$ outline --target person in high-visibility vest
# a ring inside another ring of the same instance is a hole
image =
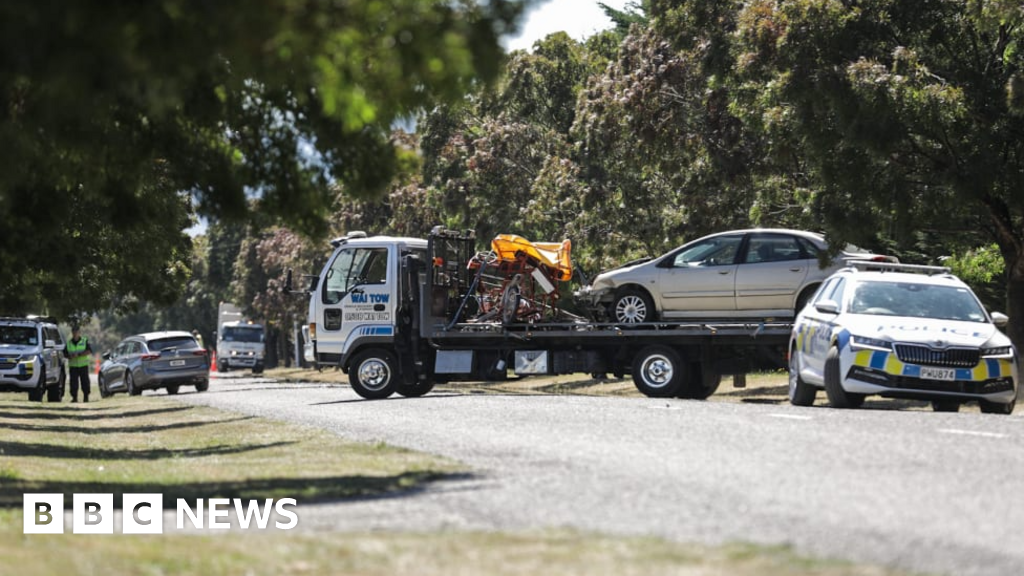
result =
[[[89,366],[92,350],[89,341],[85,336],[81,335],[79,326],[75,325],[72,329],[72,337],[66,344],[65,353],[68,359],[71,393],[71,402],[78,402],[79,384],[81,387],[84,402],[89,402],[90,386]]]

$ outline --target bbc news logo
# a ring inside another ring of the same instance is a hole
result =
[[[251,525],[260,530],[268,529],[274,511],[279,516],[272,526],[283,531],[297,527],[298,517],[294,509],[297,501],[292,498],[253,500],[218,498],[198,499],[192,504],[180,497],[176,502],[176,528],[183,531],[188,523],[195,529],[227,530],[233,527],[230,518],[233,509],[239,528],[249,529]],[[126,494],[122,496],[121,534],[162,534],[164,530],[164,496],[158,493]],[[72,534],[114,534],[114,494],[73,494]],[[64,494],[23,494],[24,534],[65,534]]]

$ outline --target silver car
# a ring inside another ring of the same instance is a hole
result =
[[[132,395],[139,395],[143,390],[165,388],[169,394],[177,394],[181,385],[193,385],[199,393],[208,390],[210,364],[206,349],[202,348],[190,333],[183,331],[166,331],[141,334],[129,337],[120,342],[114,350],[103,354],[103,362],[100,367],[98,381],[101,397],[107,397],[117,392],[126,392]]]
[[[829,249],[823,236],[812,232],[784,229],[750,229],[713,234],[693,241],[657,258],[630,263],[618,269],[602,273],[577,294],[602,319],[623,324],[631,324],[678,319],[794,317],[825,279],[852,259],[896,260],[890,257],[851,251],[844,252],[827,267],[821,268],[819,257]]]

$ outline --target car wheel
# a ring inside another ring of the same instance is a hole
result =
[[[619,292],[611,304],[610,315],[614,322],[624,324],[636,324],[655,321],[655,311],[652,299],[647,293],[638,289],[628,288]]]
[[[195,388],[197,392],[204,392],[208,390],[209,386],[209,379],[205,379],[196,384]]]
[[[136,387],[134,382],[134,378],[132,374],[131,370],[127,370],[125,374],[125,379],[126,387],[130,396],[138,396],[142,394],[142,390]]]
[[[66,373],[62,370],[57,383],[47,389],[47,402],[54,402],[58,403],[62,401],[64,394],[66,382]]]
[[[938,412],[953,412],[951,413],[959,412],[961,402],[957,400],[945,399],[939,399],[931,401],[933,411]]]
[[[705,368],[698,364],[693,364],[690,377],[680,387],[677,397],[685,399],[705,400],[717,391],[721,383],[722,377],[720,373],[709,374],[706,380]]]
[[[167,394],[170,395],[174,395],[178,394],[179,390],[179,385],[171,385],[166,387]]]
[[[430,392],[434,387],[435,383],[431,379],[413,384],[399,384],[396,388],[396,392],[403,397],[412,398],[421,397]]]
[[[46,388],[46,375],[45,366],[41,370],[39,380],[37,387],[28,392],[28,400],[32,402],[42,402],[43,400]]]
[[[995,414],[1008,415],[1012,414],[1015,406],[1016,398],[1014,400],[1008,403],[998,403],[985,400],[979,400],[979,406],[982,413],[989,414]]]
[[[797,351],[795,350],[790,353],[789,370],[789,392],[788,392],[790,403],[797,406],[812,406],[816,398],[817,389],[803,381],[800,375],[799,357]]]
[[[391,395],[399,385],[398,365],[392,353],[382,349],[370,349],[358,353],[351,363],[349,371],[349,379],[352,387],[359,396],[368,399],[383,399]]]
[[[97,386],[98,386],[101,398],[107,398],[112,395],[108,388],[105,379],[101,373],[98,377]]]
[[[686,367],[677,351],[665,346],[650,346],[638,353],[634,359],[632,370],[632,377],[635,385],[640,392],[650,397],[675,397],[684,383]]]
[[[794,312],[794,317],[800,313],[817,290],[820,284],[815,284],[807,287],[800,293],[796,301]]]
[[[826,359],[824,371],[825,390],[830,404],[833,408],[859,408],[864,402],[866,395],[846,392],[842,386],[841,379],[840,368],[839,349],[833,346],[829,351]]]

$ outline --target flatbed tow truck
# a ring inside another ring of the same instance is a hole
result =
[[[309,332],[317,367],[336,366],[346,373],[356,394],[368,399],[385,398],[395,393],[408,397],[424,396],[438,383],[460,380],[505,380],[510,369],[519,376],[583,373],[594,375],[631,376],[638,390],[648,396],[705,399],[716,391],[723,375],[733,375],[735,384],[742,387],[746,372],[784,367],[792,321],[764,319],[680,322],[676,321],[624,325],[591,321],[558,311],[556,281],[537,271],[551,271],[536,259],[518,250],[519,268],[497,267],[477,252],[475,233],[434,227],[427,239],[374,236],[357,231],[332,241],[334,251],[319,275],[306,277],[310,282],[303,292],[309,295]]]

